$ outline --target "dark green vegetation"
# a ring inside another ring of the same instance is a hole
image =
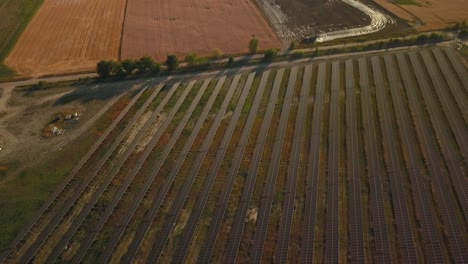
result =
[[[102,78],[115,77],[113,76],[119,77],[128,76],[134,74],[146,74],[150,73],[155,74],[159,73],[161,70],[161,64],[154,61],[150,56],[145,56],[137,60],[127,59],[123,61],[103,60],[97,63],[96,70],[97,74]],[[177,65],[170,66],[177,68]]]
[[[13,71],[3,64],[3,62],[30,21],[44,0],[0,0],[0,80],[5,78],[14,76],[14,71]]]
[[[253,54],[255,54],[257,51],[259,44],[259,40],[255,38],[254,38],[250,40],[249,44],[248,48],[249,46],[249,51]]]

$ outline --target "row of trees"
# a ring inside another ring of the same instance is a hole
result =
[[[179,65],[178,58],[174,55],[169,55],[164,63],[155,62],[151,57],[145,56],[137,60],[127,59],[123,61],[107,60],[103,60],[97,63],[96,70],[99,76],[105,78],[113,76],[127,76],[137,74],[158,73],[165,69],[168,71],[173,71],[177,69]],[[209,65],[210,60],[216,60],[224,57],[220,49],[214,49],[209,57],[200,57],[195,53],[190,53],[185,57],[184,62],[186,62],[188,67],[202,66]],[[270,49],[265,51],[264,56],[264,61],[272,61],[277,55],[277,49]],[[257,51],[259,44],[259,40],[255,38],[252,38],[249,43],[248,47],[250,52],[254,55]],[[234,61],[234,57],[229,57],[227,65],[231,65]]]
[[[163,66],[160,62],[155,62],[150,56],[145,56],[137,60],[127,59],[121,62],[112,60],[103,60],[97,63],[96,70],[99,76],[104,78],[114,76],[126,76],[134,74],[157,73],[161,72]],[[173,71],[178,68],[179,61],[175,55],[169,55],[166,60],[165,65],[167,71]]]

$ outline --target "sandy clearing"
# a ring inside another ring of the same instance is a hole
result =
[[[138,58],[147,54],[158,60],[164,60],[168,54],[175,54],[182,57],[191,52],[195,52],[200,55],[209,55],[213,49],[218,48],[223,52],[233,54],[247,52],[248,43],[253,36],[257,37],[260,42],[260,48],[280,47],[281,44],[267,23],[251,0],[201,0],[197,1],[179,0],[161,0],[157,1],[143,0],[134,0],[128,2],[123,34],[121,59],[130,58]]]
[[[126,0],[79,0],[69,1],[45,0],[43,4],[34,17],[5,61],[5,64],[17,70],[20,74],[36,76],[54,73],[76,72],[94,69],[96,62],[102,59],[117,59],[119,54],[120,38]]]

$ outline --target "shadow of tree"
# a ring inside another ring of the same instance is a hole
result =
[[[84,85],[77,88],[73,91],[63,96],[57,100],[54,104],[56,106],[60,105],[64,105],[73,102],[78,101],[82,103],[87,103],[94,100],[107,100],[113,97],[118,96],[130,90],[136,83],[134,82],[112,82],[110,83],[100,84],[96,84]],[[139,91],[134,91],[135,93]]]

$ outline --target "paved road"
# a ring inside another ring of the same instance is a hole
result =
[[[302,84],[299,100],[299,108],[296,117],[291,154],[291,158],[288,166],[285,190],[279,229],[278,240],[275,257],[275,261],[278,263],[287,263],[289,245],[294,209],[294,204],[296,197],[296,183],[299,172],[299,166],[301,154],[305,141],[304,137],[304,128],[307,106],[307,102],[309,94],[312,71],[312,65],[307,65],[304,70],[304,74]]]
[[[224,183],[209,226],[208,234],[200,253],[198,261],[200,263],[208,263],[210,260],[219,230],[221,227],[228,204],[236,178],[237,177],[239,168],[243,159],[244,152],[246,148],[257,113],[260,106],[263,94],[270,71],[263,72],[263,74],[253,102],[236,149],[232,161],[232,165],[230,166],[228,174]]]
[[[393,123],[390,113],[391,109],[389,108],[388,101],[386,94],[386,88],[383,80],[380,57],[371,57],[375,86],[380,125],[382,133],[382,140],[384,151],[386,155],[385,161],[387,165],[387,169],[390,183],[394,211],[400,245],[401,258],[404,263],[418,263],[418,256],[416,250],[413,231],[411,225],[407,199],[406,200],[402,179],[404,175],[401,161],[393,142],[400,142],[394,134],[392,123]]]
[[[309,146],[310,152],[307,164],[306,181],[306,195],[303,228],[303,236],[301,244],[301,263],[313,263],[315,232],[315,225],[317,204],[318,192],[317,184],[320,173],[320,157],[321,149],[320,145],[322,136],[321,131],[323,115],[323,110],[326,70],[326,63],[322,63],[318,65],[318,71],[316,87],[316,92],[314,100],[313,113],[313,117],[310,130],[311,130],[311,138],[309,142]]]
[[[456,211],[448,190],[452,187],[440,176],[443,175],[441,167],[442,159],[437,150],[438,148],[437,143],[430,134],[431,129],[428,123],[424,121],[423,108],[421,101],[415,90],[417,84],[413,81],[405,55],[401,54],[396,54],[402,78],[409,101],[408,105],[410,107],[417,133],[419,137],[421,149],[431,178],[434,197],[440,211],[441,215],[448,238],[448,247],[456,263],[462,263],[464,259],[468,259],[466,248],[463,236],[465,232],[457,220]]]
[[[133,199],[133,203],[127,211],[128,214],[132,213],[136,211],[143,198],[146,194],[152,182],[151,178],[153,179],[158,173],[160,168],[169,154],[192,115],[196,107],[197,107],[209,84],[212,79],[206,79],[203,83],[196,96],[192,100],[190,105],[181,121],[179,123],[176,129],[172,133],[168,143],[165,144],[165,148],[160,158],[161,162],[156,166],[153,167],[152,176],[148,177],[142,189],[139,193],[137,197]],[[98,222],[88,236],[83,240],[81,240],[79,249],[72,261],[74,263],[80,263],[94,240],[111,215],[133,180],[141,168],[139,167],[133,170],[131,175],[126,177],[124,182],[120,186],[119,190],[113,195],[112,200],[101,217]],[[164,198],[166,195],[168,190],[172,184],[170,177],[169,177],[164,184],[160,193]],[[201,120],[201,124],[197,123],[193,130],[193,132],[200,128],[203,123],[206,116],[201,115],[198,120]],[[184,149],[180,152],[185,153],[189,151]],[[194,140],[197,134],[188,140],[193,140]],[[191,145],[189,141],[186,144]],[[143,161],[147,159],[146,156]],[[157,204],[156,201],[153,205]]]
[[[339,160],[340,145],[339,141],[340,137],[340,130],[339,123],[340,119],[339,106],[340,70],[340,61],[335,61],[332,63],[331,82],[331,90],[329,107],[330,119],[329,117],[328,143],[327,179],[326,200],[326,221],[325,244],[325,263],[338,263],[340,259],[339,234],[340,229],[339,220],[339,175],[340,177],[339,169],[340,165]]]
[[[364,233],[367,237],[367,232],[363,228],[362,200],[361,195],[361,182],[360,178],[363,173],[363,169],[360,165],[360,156],[362,150],[358,135],[358,123],[356,115],[357,112],[356,107],[355,84],[354,79],[353,60],[348,60],[345,62],[346,114],[346,140],[347,174],[349,181],[349,199],[348,203],[349,213],[349,237],[350,235],[349,248],[350,258],[352,263],[365,263],[365,254]]]
[[[273,147],[272,156],[269,164],[266,181],[257,218],[253,243],[253,247],[251,249],[251,257],[250,261],[254,263],[260,263],[262,258],[264,244],[267,232],[268,225],[273,199],[274,191],[278,174],[283,145],[291,107],[291,103],[293,98],[297,76],[298,69],[297,65],[291,69],[290,76],[279,121],[278,129],[275,138],[275,143]]]
[[[367,166],[370,190],[370,199],[373,207],[371,211],[374,241],[374,254],[377,263],[392,263],[390,251],[390,242],[388,236],[388,225],[386,220],[391,218],[391,216],[386,217],[383,192],[383,178],[384,172],[380,163],[381,158],[377,146],[381,143],[377,140],[376,127],[376,117],[373,111],[370,90],[368,68],[366,58],[359,58],[359,84],[361,88],[361,100],[362,116],[364,131],[364,135],[366,150]]]
[[[431,194],[427,192],[429,186],[426,186],[423,173],[420,168],[424,166],[421,155],[417,151],[419,145],[412,127],[411,117],[407,109],[402,100],[403,97],[401,92],[402,88],[396,72],[397,68],[393,60],[393,55],[385,55],[384,60],[394,107],[396,119],[401,141],[400,142],[405,154],[407,171],[410,177],[411,186],[413,200],[415,204],[415,209],[418,213],[418,217],[421,230],[426,262],[435,263],[444,263],[444,257],[439,237],[436,226],[437,219],[432,210]]]
[[[251,162],[249,166],[246,179],[239,204],[235,215],[225,254],[223,262],[228,263],[235,263],[243,232],[246,216],[254,190],[257,175],[268,132],[276,104],[280,86],[284,72],[284,68],[277,71],[273,86],[273,87],[264,116]]]
[[[107,138],[114,129],[121,121],[127,114],[146,89],[144,88],[132,99],[117,117],[109,127],[99,139],[95,143],[91,148],[82,158],[74,168],[67,178],[63,182],[63,184],[59,187],[57,189],[44,204],[30,223],[15,239],[12,243],[10,250],[0,257],[0,262],[3,262],[13,249],[17,248],[26,235],[31,232],[34,227],[36,226],[47,211],[51,210],[51,206],[55,204],[60,195],[69,185],[76,175],[88,161],[91,157],[97,150]],[[130,125],[119,135],[113,143],[118,145],[123,137],[128,131],[132,127]],[[113,149],[113,145],[109,148]],[[133,119],[136,120],[135,115]]]

